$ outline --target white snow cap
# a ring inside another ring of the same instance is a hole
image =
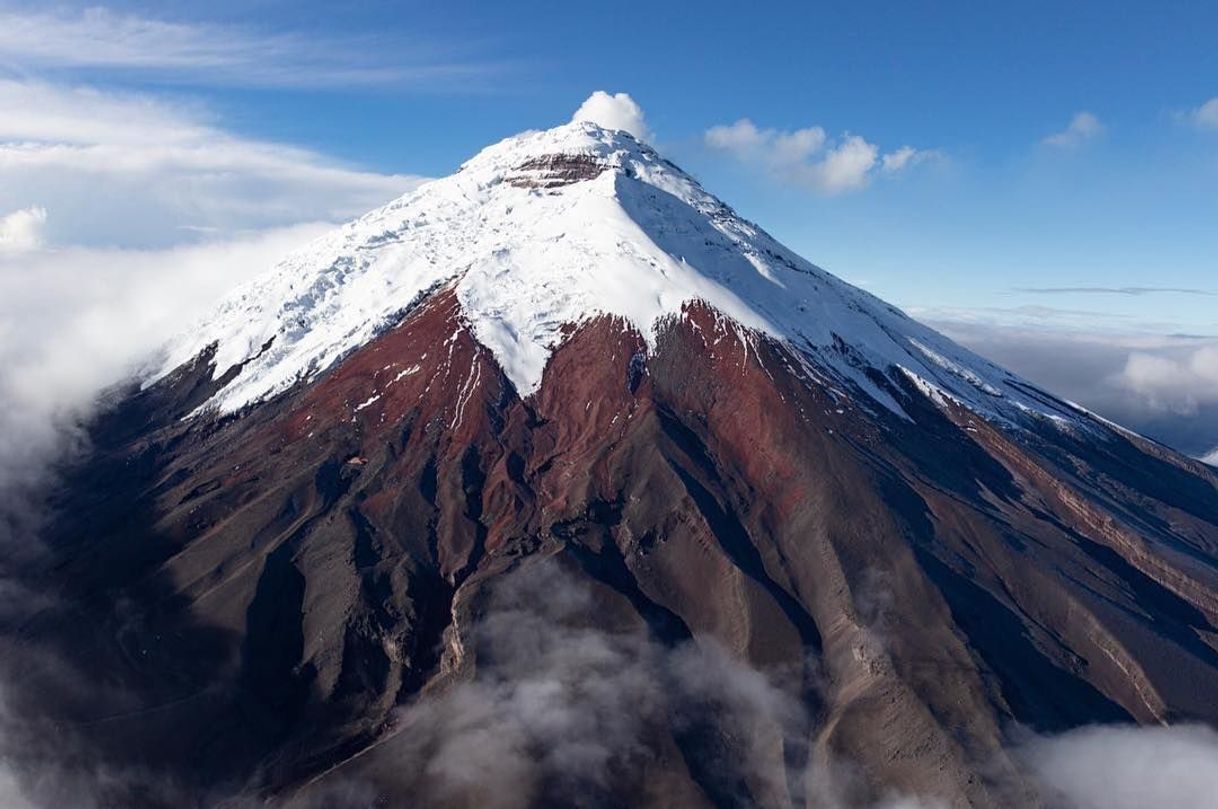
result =
[[[654,350],[661,325],[683,315],[686,303],[702,300],[731,320],[741,341],[758,332],[788,344],[802,372],[865,407],[868,400],[904,416],[903,406],[878,379],[898,380],[902,372],[948,399],[1004,421],[1026,420],[1028,412],[1078,420],[1080,415],[895,309],[804,260],[705,191],[690,177],[628,132],[578,120],[546,131],[527,132],[486,148],[453,175],[432,182],[298,250],[267,275],[234,292],[211,317],[170,345],[161,376],[215,344],[215,375],[241,363],[241,371],[206,406],[232,413],[311,379],[401,320],[402,312],[429,290],[450,284],[473,336],[491,352],[521,397],[537,391],[550,356],[568,335],[566,327],[601,315],[616,315],[635,328]],[[587,105],[638,111],[629,97],[598,94]]]
[[[575,112],[571,119],[572,123],[587,122],[594,123],[606,129],[626,131],[641,140],[648,140],[650,136],[642,109],[628,93],[611,94],[598,89],[590,95]]]

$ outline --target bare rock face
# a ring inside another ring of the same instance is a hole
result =
[[[1213,470],[1094,418],[992,367],[964,366],[945,339],[784,253],[684,179],[649,190],[638,180],[672,168],[630,140],[619,152],[530,157],[476,187],[510,195],[511,205],[595,206],[611,198],[675,257],[667,264],[613,238],[588,243],[637,257],[666,280],[680,276],[698,244],[765,278],[722,275],[722,301],[739,301],[752,284],[781,284],[791,298],[765,304],[766,327],[754,327],[695,295],[645,329],[611,308],[566,323],[541,322],[537,334],[554,335],[537,387],[519,392],[535,365],[504,323],[526,316],[461,276],[412,295],[387,324],[321,368],[311,346],[340,346],[363,325],[340,331],[317,301],[338,301],[369,250],[398,251],[433,221],[420,212],[394,233],[373,216],[360,251],[333,262],[283,312],[271,333],[250,331],[244,356],[210,344],[153,384],[123,391],[91,427],[92,451],[64,473],[47,563],[30,574],[60,595],[20,630],[30,661],[23,683],[76,756],[100,773],[101,806],[636,806],[862,807],[898,794],[955,807],[1033,807],[1045,802],[1009,746],[1022,730],[1054,732],[1094,723],[1218,722],[1218,481]],[[778,313],[855,325],[871,344],[827,330],[824,344],[770,327]],[[238,408],[207,405],[253,374]],[[533,297],[566,305],[579,296],[555,293],[561,272]],[[296,362],[308,371],[283,384],[272,362]],[[466,202],[471,184],[422,193]],[[266,310],[243,296],[225,317]]]

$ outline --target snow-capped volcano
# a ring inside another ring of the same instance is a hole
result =
[[[115,393],[59,493],[45,572],[58,595],[21,638],[101,685],[102,700],[66,692],[52,721],[100,749],[96,772],[150,772],[175,792],[132,791],[119,778],[96,803],[144,809],[223,805],[471,807],[889,807],[899,794],[926,806],[1027,809],[1051,806],[1012,749],[1021,728],[1052,733],[1092,723],[1218,722],[1218,473],[1034,388],[790,252],[626,132],[578,122],[494,144],[458,170],[301,249],[173,344],[161,372]],[[40,668],[23,682],[58,693]]]
[[[538,390],[548,358],[572,328],[601,315],[614,315],[643,335],[652,349],[659,325],[701,300],[735,323],[741,340],[758,332],[788,342],[808,364],[806,370],[853,399],[857,391],[894,412],[902,409],[871,375],[899,373],[988,415],[1016,418],[1020,412],[1044,412],[1063,419],[1077,414],[888,305],[804,260],[704,190],[695,180],[627,132],[576,121],[550,130],[524,133],[488,147],[447,178],[434,181],[295,252],[269,274],[234,293],[213,316],[172,344],[162,375],[216,342],[215,375],[244,362],[241,373],[215,396],[212,407],[233,412],[316,375],[393,324],[429,291],[452,283],[464,318],[522,396]]]

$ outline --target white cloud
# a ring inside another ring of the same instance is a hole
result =
[[[233,286],[268,268],[282,255],[323,232],[329,225],[301,225],[223,240],[154,250],[76,248],[0,253],[0,382],[0,486],[34,481],[67,438],[64,427],[92,404],[93,398],[102,388],[118,381],[185,324],[204,314]]]
[[[94,7],[81,10],[0,10],[0,61],[35,69],[83,68],[151,72],[160,80],[267,86],[349,86],[353,84],[404,84],[466,81],[487,77],[501,69],[491,64],[460,60],[417,44],[387,41],[373,38],[347,39],[279,32],[269,33],[241,26],[166,21]],[[398,60],[386,64],[386,56]]]
[[[1208,345],[1180,354],[1167,355],[1144,352],[1131,353],[1117,379],[1121,386],[1144,397],[1152,407],[1183,413],[1195,413],[1200,406],[1218,403],[1218,346]]]
[[[46,232],[51,242],[161,246],[181,241],[196,229],[228,231],[255,230],[307,221],[348,219],[416,187],[422,178],[362,171],[306,149],[233,135],[213,123],[201,108],[167,103],[148,96],[107,92],[87,87],[70,87],[39,81],[0,80],[0,211],[27,207],[35,200],[53,214]]]
[[[0,805],[6,809],[37,809],[22,793],[22,789],[16,774],[0,765]]]
[[[1201,456],[1200,460],[1210,465],[1218,467],[1218,447],[1216,447],[1205,455]]]
[[[749,119],[741,119],[730,125],[718,125],[708,129],[704,136],[708,145],[714,148],[742,152],[759,148],[764,145],[766,138]],[[824,131],[817,128],[799,131],[806,133],[817,132],[823,142]],[[820,148],[818,143],[815,148]]]
[[[419,805],[446,804],[476,805],[490,809],[521,809],[538,804],[547,794],[554,803],[577,804],[579,799],[638,774],[640,758],[656,754],[657,729],[707,720],[724,750],[715,762],[717,776],[747,784],[755,799],[750,805],[807,804],[829,809],[862,808],[864,804],[843,800],[854,771],[825,755],[798,777],[783,758],[783,738],[801,738],[813,731],[806,706],[793,694],[798,668],[772,667],[768,676],[737,659],[707,636],[674,647],[657,643],[644,631],[585,624],[597,604],[587,584],[551,560],[533,562],[498,579],[476,621],[464,635],[467,652],[476,662],[473,676],[444,691],[433,691],[398,712],[393,756],[403,764],[404,784]],[[869,809],[944,809],[944,804],[895,794],[865,806]]]
[[[47,216],[46,209],[38,206],[33,206],[14,211],[0,218],[0,251],[30,250],[41,246],[43,239],[43,231]]]
[[[858,136],[847,136],[842,142],[829,149],[822,161],[809,165],[804,175],[806,181],[811,185],[831,193],[862,188],[867,184],[871,170],[875,167],[878,154],[878,148]]]
[[[742,162],[762,166],[777,179],[802,185],[825,194],[834,194],[865,188],[877,173],[894,174],[936,154],[906,146],[882,156],[878,147],[859,136],[847,134],[837,141],[831,141],[822,127],[811,127],[789,131],[759,128],[747,117],[728,125],[717,125],[707,130],[703,139],[709,147],[730,154]]]
[[[1150,807],[1170,807],[1174,809],[1217,809],[1218,798],[1218,733],[1209,728],[1198,726],[1167,727],[1088,727],[1037,742],[1027,751],[1031,766],[1043,783],[1073,809],[1146,809]]]
[[[642,140],[648,140],[650,136],[643,111],[631,96],[625,93],[610,94],[604,91],[599,90],[594,92],[581,104],[572,117],[573,122],[588,121],[609,129],[624,130]]]
[[[927,157],[927,152],[917,150],[909,146],[902,146],[893,152],[882,156],[882,169],[887,172],[897,172]]]
[[[1210,99],[1188,113],[1188,119],[1197,126],[1204,129],[1218,130],[1218,96]]]
[[[1095,115],[1086,111],[1080,111],[1074,115],[1067,127],[1063,130],[1045,137],[1042,141],[1047,145],[1060,148],[1072,148],[1097,137],[1105,132],[1105,127]]]

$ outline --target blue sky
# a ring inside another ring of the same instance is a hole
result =
[[[554,3],[368,3],[336,12],[332,4],[268,3],[113,5],[112,14],[196,26],[223,38],[225,27],[256,38],[289,34],[317,44],[297,82],[260,79],[258,68],[217,71],[205,67],[72,65],[16,54],[5,60],[55,79],[194,99],[205,104],[227,129],[250,137],[294,143],[374,171],[442,175],[484,144],[520,130],[560,122],[594,88],[628,92],[644,107],[658,144],[720,195],[814,260],[910,307],[1036,306],[1099,311],[1207,332],[1218,330],[1215,302],[1193,295],[1019,294],[1015,287],[1218,287],[1218,132],[1187,124],[1186,115],[1218,93],[1218,6],[1200,3],[770,3],[746,11],[737,3],[617,3],[610,7]],[[894,181],[872,183],[863,191],[828,196],[790,185],[703,147],[705,129],[743,118],[776,131],[821,126],[832,136],[853,132],[886,149],[906,145],[938,151],[942,159]],[[455,67],[449,75],[343,81],[324,77],[354,66],[369,69]],[[1071,148],[1043,144],[1083,110],[1097,117],[1103,132]],[[79,12],[65,5],[56,12],[68,23]]]
[[[722,198],[815,262],[960,335],[983,325],[1009,335],[1048,332],[1107,342],[1114,354],[1095,384],[1140,392],[1144,408],[1194,414],[1218,403],[1218,370],[1194,358],[1218,332],[1218,99],[1218,31],[1218,5],[1198,2],[613,3],[292,3],[115,3],[102,7],[0,3],[0,193],[0,241],[46,249],[164,249],[346,218],[408,189],[422,177],[447,174],[481,146],[517,131],[562,123],[593,89],[628,93],[643,107],[654,144]],[[1136,351],[1166,360],[1173,393],[1128,368]],[[829,180],[825,161],[851,143],[863,151],[852,171]],[[903,147],[912,147],[903,165],[884,166]],[[746,119],[729,139],[710,134]]]

